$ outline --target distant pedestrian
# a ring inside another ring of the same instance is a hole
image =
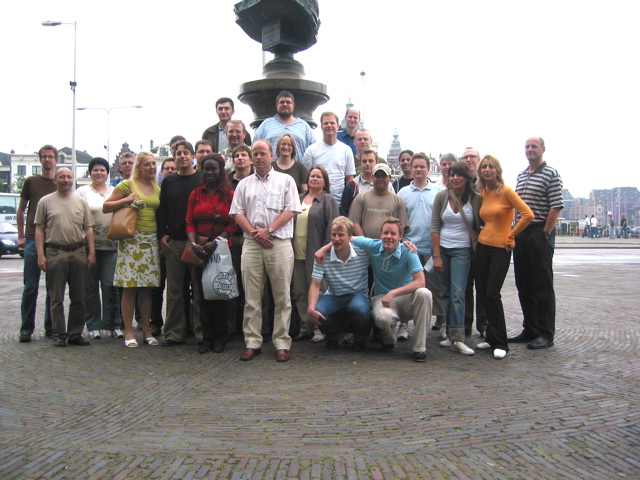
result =
[[[611,214],[610,213],[608,223],[609,221],[609,235],[610,239],[615,239],[615,223]]]

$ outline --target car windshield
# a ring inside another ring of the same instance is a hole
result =
[[[0,225],[0,233],[17,233],[18,231],[16,227],[9,223],[5,222],[1,222]]]

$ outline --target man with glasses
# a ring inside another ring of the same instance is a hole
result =
[[[221,152],[229,146],[227,141],[226,130],[227,126],[235,112],[233,99],[226,97],[222,97],[217,100],[215,105],[216,109],[216,113],[219,119],[218,123],[208,128],[203,132],[202,139],[207,140],[211,143],[212,148],[215,153]],[[251,136],[247,132],[244,144],[251,145]]]
[[[23,283],[24,287],[21,306],[21,324],[19,341],[23,343],[30,342],[35,328],[35,315],[41,271],[38,265],[37,253],[35,241],[35,217],[37,206],[41,198],[57,190],[54,180],[54,173],[58,158],[58,150],[51,145],[45,145],[38,152],[41,168],[40,174],[28,177],[24,182],[16,215],[18,234],[18,245],[24,247]],[[50,314],[50,299],[47,293],[45,304],[44,325],[46,337],[53,338],[53,329]],[[25,227],[25,210],[27,213]]]
[[[127,180],[131,178],[134,165],[135,161],[135,155],[131,152],[125,152],[119,157],[119,161],[117,167],[118,170],[122,176],[122,177],[114,180],[110,185],[115,186],[124,180]]]
[[[472,331],[473,321],[474,302],[473,293],[474,281],[476,292],[476,328],[481,337],[485,338],[485,333],[488,323],[486,316],[486,312],[480,279],[477,269],[477,262],[474,255],[472,254],[470,271],[467,279],[467,283],[465,295],[465,335],[471,335]],[[467,165],[471,177],[474,190],[479,194],[478,171],[478,167],[480,156],[478,150],[471,147],[467,147],[460,159]]]
[[[293,160],[301,161],[307,148],[316,141],[309,125],[303,120],[293,116],[295,105],[295,100],[293,94],[287,91],[281,91],[276,98],[276,115],[263,121],[255,132],[255,140],[261,139],[266,140],[272,145],[273,153],[275,156],[275,148],[280,137],[285,134],[290,134],[294,139],[296,143],[296,154]]]
[[[226,149],[220,152],[225,160],[225,169],[230,175],[235,169],[233,161],[233,150],[244,143],[248,134],[244,123],[240,120],[230,120],[226,128],[226,134],[228,145]]]

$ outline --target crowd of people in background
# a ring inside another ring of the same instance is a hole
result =
[[[504,182],[500,160],[468,146],[460,157],[448,152],[438,160],[443,179],[437,183],[428,178],[432,160],[425,153],[403,150],[398,157],[402,175],[394,179],[388,165],[371,149],[372,133],[360,127],[360,112],[355,108],[346,109],[343,130],[338,115],[330,111],[320,114],[321,140],[316,141],[307,122],[295,116],[295,95],[283,90],[275,99],[276,115],[261,122],[252,139],[243,122],[233,118],[235,102],[224,96],[215,103],[219,122],[206,129],[194,146],[180,135],[170,139],[172,156],[158,166],[152,152],[121,154],[118,166],[123,178],[108,185],[110,165],[104,158],[94,158],[88,166],[91,183],[73,191],[74,178],[66,167],[56,168],[58,152],[49,144],[39,150],[42,171],[25,181],[17,216],[20,244],[24,246],[24,288],[19,342],[30,342],[35,329],[35,308],[41,271],[48,276],[44,331],[56,347],[85,346],[107,334],[124,341],[125,348],[139,348],[134,322],[138,323],[145,346],[181,346],[192,333],[199,353],[222,352],[233,337],[243,337],[245,345],[239,360],[249,361],[262,352],[264,340],[271,338],[277,362],[288,362],[293,341],[310,341],[334,350],[344,343],[359,352],[379,342],[381,351],[393,351],[397,342],[411,340],[411,360],[425,362],[427,330],[439,330],[440,346],[468,356],[489,349],[496,360],[506,357],[510,343],[525,342],[531,350],[552,347],[555,333],[555,299],[552,264],[556,222],[563,205],[561,176],[543,160],[545,142],[537,136],[525,141],[526,168],[519,174],[513,189]],[[239,295],[232,300],[206,300],[202,265],[225,243],[230,249]],[[513,256],[516,286],[523,314],[523,331],[509,338],[500,294]],[[113,212],[132,206],[139,207],[134,237],[114,242],[106,236]],[[479,343],[471,345],[474,310]],[[591,236],[598,228],[586,217],[585,229]],[[70,300],[67,322],[63,306],[67,286]],[[89,340],[82,335],[86,324]]]

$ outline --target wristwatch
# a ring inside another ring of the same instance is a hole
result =
[[[190,248],[192,248],[193,249],[196,245],[197,247],[197,243],[195,242],[191,242],[190,244]]]
[[[272,235],[274,231],[272,227],[268,226],[267,229],[268,233],[271,235]]]

